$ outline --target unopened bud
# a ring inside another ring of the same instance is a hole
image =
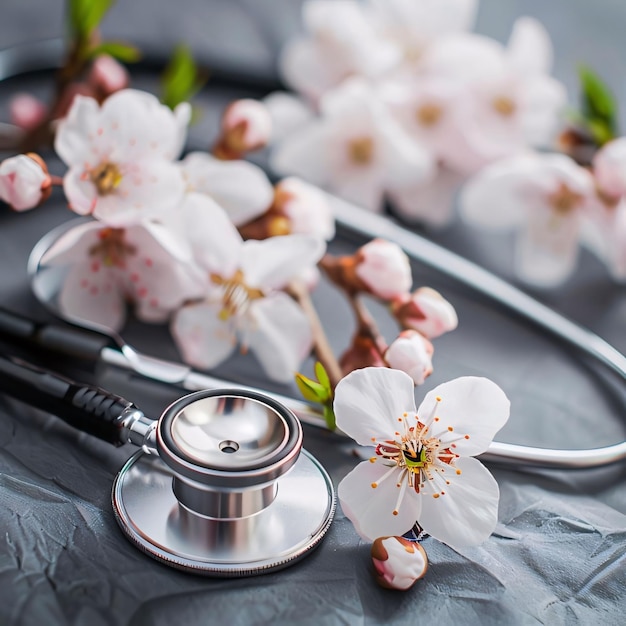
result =
[[[17,211],[25,211],[33,208],[45,200],[51,192],[51,179],[48,173],[45,163],[40,156],[32,153],[18,155],[7,159],[0,163],[0,198]]]
[[[213,151],[216,157],[227,160],[237,159],[249,152],[261,149],[268,143],[271,137],[271,117],[265,105],[257,100],[249,99],[242,99],[231,103],[226,109],[222,118],[221,131],[222,133]]]
[[[408,589],[418,580],[426,574],[428,567],[428,560],[425,550],[419,543],[410,541],[402,537],[379,537],[373,542],[371,550],[372,561],[375,569],[376,579],[379,585],[389,589],[404,590]]]
[[[597,152],[593,160],[593,172],[597,182],[599,190],[604,194],[614,198],[618,198],[626,194],[626,137],[621,137],[606,144]]]
[[[410,291],[412,280],[410,264],[407,256],[397,244],[381,239],[376,239],[361,247],[357,252],[356,274],[372,294],[384,300],[389,300]]]
[[[107,97],[112,94],[125,88],[129,85],[130,79],[128,72],[121,64],[112,57],[108,55],[99,55],[92,64],[88,79],[89,84],[96,90],[100,96],[99,100]]]
[[[27,131],[32,130],[42,123],[46,116],[47,112],[47,107],[44,102],[27,93],[21,93],[14,96],[11,100],[9,105],[10,111],[10,118],[13,124]]]
[[[404,294],[391,302],[391,311],[403,328],[416,330],[429,339],[437,337],[456,328],[458,324],[458,318],[454,307],[436,290],[427,287],[423,287],[410,294]]]
[[[411,377],[416,385],[422,385],[425,380],[433,371],[432,361],[433,347],[429,340],[416,331],[412,330],[406,330],[401,332],[397,339],[393,341],[385,353],[384,358],[388,365],[392,368],[403,371]]]

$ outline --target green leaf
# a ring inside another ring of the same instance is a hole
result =
[[[84,38],[88,38],[96,27],[98,27],[102,20],[113,4],[115,0],[70,0],[69,7],[69,17],[70,27],[73,33],[78,36]]]
[[[179,45],[176,48],[170,61],[163,74],[161,82],[162,86],[162,95],[161,100],[164,104],[173,109],[182,102],[190,100],[202,87],[207,80],[207,76],[202,74],[198,69],[187,46]]]
[[[102,43],[90,49],[88,55],[90,59],[95,58],[100,55],[108,55],[124,63],[133,63],[138,61],[141,57],[141,52],[137,47],[121,42],[111,42]]]
[[[315,374],[318,380],[324,388],[330,392],[331,388],[331,385],[329,377],[322,363],[317,361],[314,367]]]
[[[617,121],[618,111],[618,105],[610,89],[606,84],[590,67],[580,66],[578,71],[581,85],[581,107],[584,124],[590,131],[600,146],[618,135],[618,125]]]
[[[323,415],[327,425],[328,429],[334,431],[336,428],[336,420],[334,412],[332,406],[329,404],[325,404],[323,408]]]
[[[295,378],[296,383],[303,397],[310,402],[319,403],[325,403],[328,399],[328,392],[321,384],[299,373],[296,373]]]

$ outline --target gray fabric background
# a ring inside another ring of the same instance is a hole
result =
[[[311,556],[290,569],[257,578],[215,581],[173,571],[136,551],[118,531],[109,503],[112,479],[132,450],[114,448],[73,431],[55,418],[0,397],[0,579],[0,624],[45,624],[361,624],[412,623],[503,624],[622,624],[626,601],[626,495],[624,466],[585,472],[517,472],[492,468],[501,486],[500,522],[493,537],[481,547],[458,553],[429,539],[425,545],[432,563],[427,577],[404,595],[379,589],[370,575],[368,551],[340,511],[324,543]],[[556,447],[587,448],[624,440],[624,389],[591,362],[448,280],[415,266],[415,283],[439,288],[457,306],[461,321],[458,331],[436,342],[435,373],[418,395],[442,381],[466,374],[486,375],[498,382],[512,399],[512,418],[498,438],[504,441]],[[278,43],[298,25],[299,3],[294,0],[187,0],[174,3],[151,0],[120,0],[105,22],[107,34],[128,38],[162,55],[177,41],[187,39],[205,64],[272,77]],[[582,60],[598,68],[626,102],[624,25],[626,6],[618,0],[556,0],[551,2],[482,0],[478,30],[504,40],[516,15],[524,13],[539,16],[549,29],[556,45],[556,73],[574,92],[574,65]],[[583,254],[577,275],[559,290],[533,294],[626,352],[626,295],[592,256]],[[23,216],[0,210],[0,286],[3,305],[46,319],[46,314],[29,292],[25,266],[31,246],[51,227],[71,217],[59,194],[45,207]],[[0,0],[0,48],[60,35],[63,20],[61,0]],[[172,390],[108,369],[88,370],[85,365],[56,359],[54,366],[124,394],[155,416],[178,394]],[[443,233],[428,233],[435,240],[511,279],[510,240],[456,226]],[[305,446],[325,465],[336,485],[355,463],[349,445],[330,434],[306,427]],[[219,112],[229,98],[251,93],[248,89],[212,83],[198,99],[206,114],[189,139],[192,146],[208,145]],[[338,351],[348,344],[352,326],[347,306],[330,287],[322,285],[315,298]],[[124,336],[146,352],[173,359],[176,355],[164,329],[130,323]],[[217,373],[261,385],[264,379],[252,360],[235,358]],[[46,93],[45,76],[9,80],[0,86],[0,119],[5,119],[7,95],[20,87]],[[351,250],[359,243],[343,233],[332,246],[335,252]],[[138,73],[137,84],[154,89],[154,76]],[[378,310],[386,334],[392,339],[394,328]]]

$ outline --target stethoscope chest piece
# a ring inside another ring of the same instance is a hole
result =
[[[279,403],[259,394],[235,390],[214,390],[198,392],[182,398],[169,407],[159,421],[156,431],[157,456],[141,451],[131,457],[119,473],[113,485],[113,507],[120,526],[129,539],[149,555],[171,566],[205,575],[228,577],[254,575],[285,567],[306,555],[324,537],[334,514],[335,498],[330,478],[315,458],[302,449],[302,429],[294,415]]]

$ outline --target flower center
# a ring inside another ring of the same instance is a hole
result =
[[[443,115],[443,111],[441,107],[435,104],[424,104],[417,109],[416,114],[417,121],[422,125],[427,127],[431,127],[437,124]]]
[[[516,112],[517,106],[513,99],[507,96],[497,96],[492,100],[492,105],[496,112],[505,117],[510,117]]]
[[[371,137],[362,137],[351,140],[348,145],[348,152],[350,160],[357,165],[367,165],[372,161],[374,150],[374,143]]]
[[[103,228],[98,233],[99,243],[92,245],[89,249],[89,255],[100,258],[105,267],[112,267],[125,268],[127,256],[136,255],[136,247],[125,242],[125,230],[118,228]]]
[[[558,189],[549,196],[548,199],[555,212],[561,215],[566,215],[576,208],[583,201],[583,196],[573,191],[564,183],[560,183]]]
[[[103,162],[89,172],[89,178],[96,188],[100,196],[108,195],[114,192],[120,184],[123,178],[119,168],[116,164],[109,162]]]
[[[211,274],[210,278],[213,283],[223,287],[222,304],[222,308],[219,314],[220,320],[225,321],[244,312],[248,308],[250,301],[264,297],[263,293],[260,289],[251,287],[246,284],[244,280],[244,275],[241,270],[237,270],[233,277],[226,279],[217,274]]]
[[[397,420],[403,424],[403,432],[395,431],[393,439],[378,441],[374,438],[372,440],[375,445],[375,456],[369,460],[374,463],[380,460],[390,469],[379,479],[370,486],[376,488],[393,474],[397,479],[396,486],[399,490],[396,504],[392,513],[397,516],[407,487],[411,488],[418,494],[430,492],[433,498],[437,499],[446,494],[446,486],[450,484],[449,477],[454,474],[461,475],[461,470],[455,467],[455,460],[460,456],[454,451],[457,441],[470,438],[468,434],[456,435],[452,426],[437,427],[438,431],[448,434],[443,442],[441,437],[428,435],[431,427],[420,421],[418,415],[414,414],[414,425],[410,424],[408,412]],[[430,424],[440,423],[440,418],[435,415],[442,399],[438,397],[432,413],[426,421]]]

